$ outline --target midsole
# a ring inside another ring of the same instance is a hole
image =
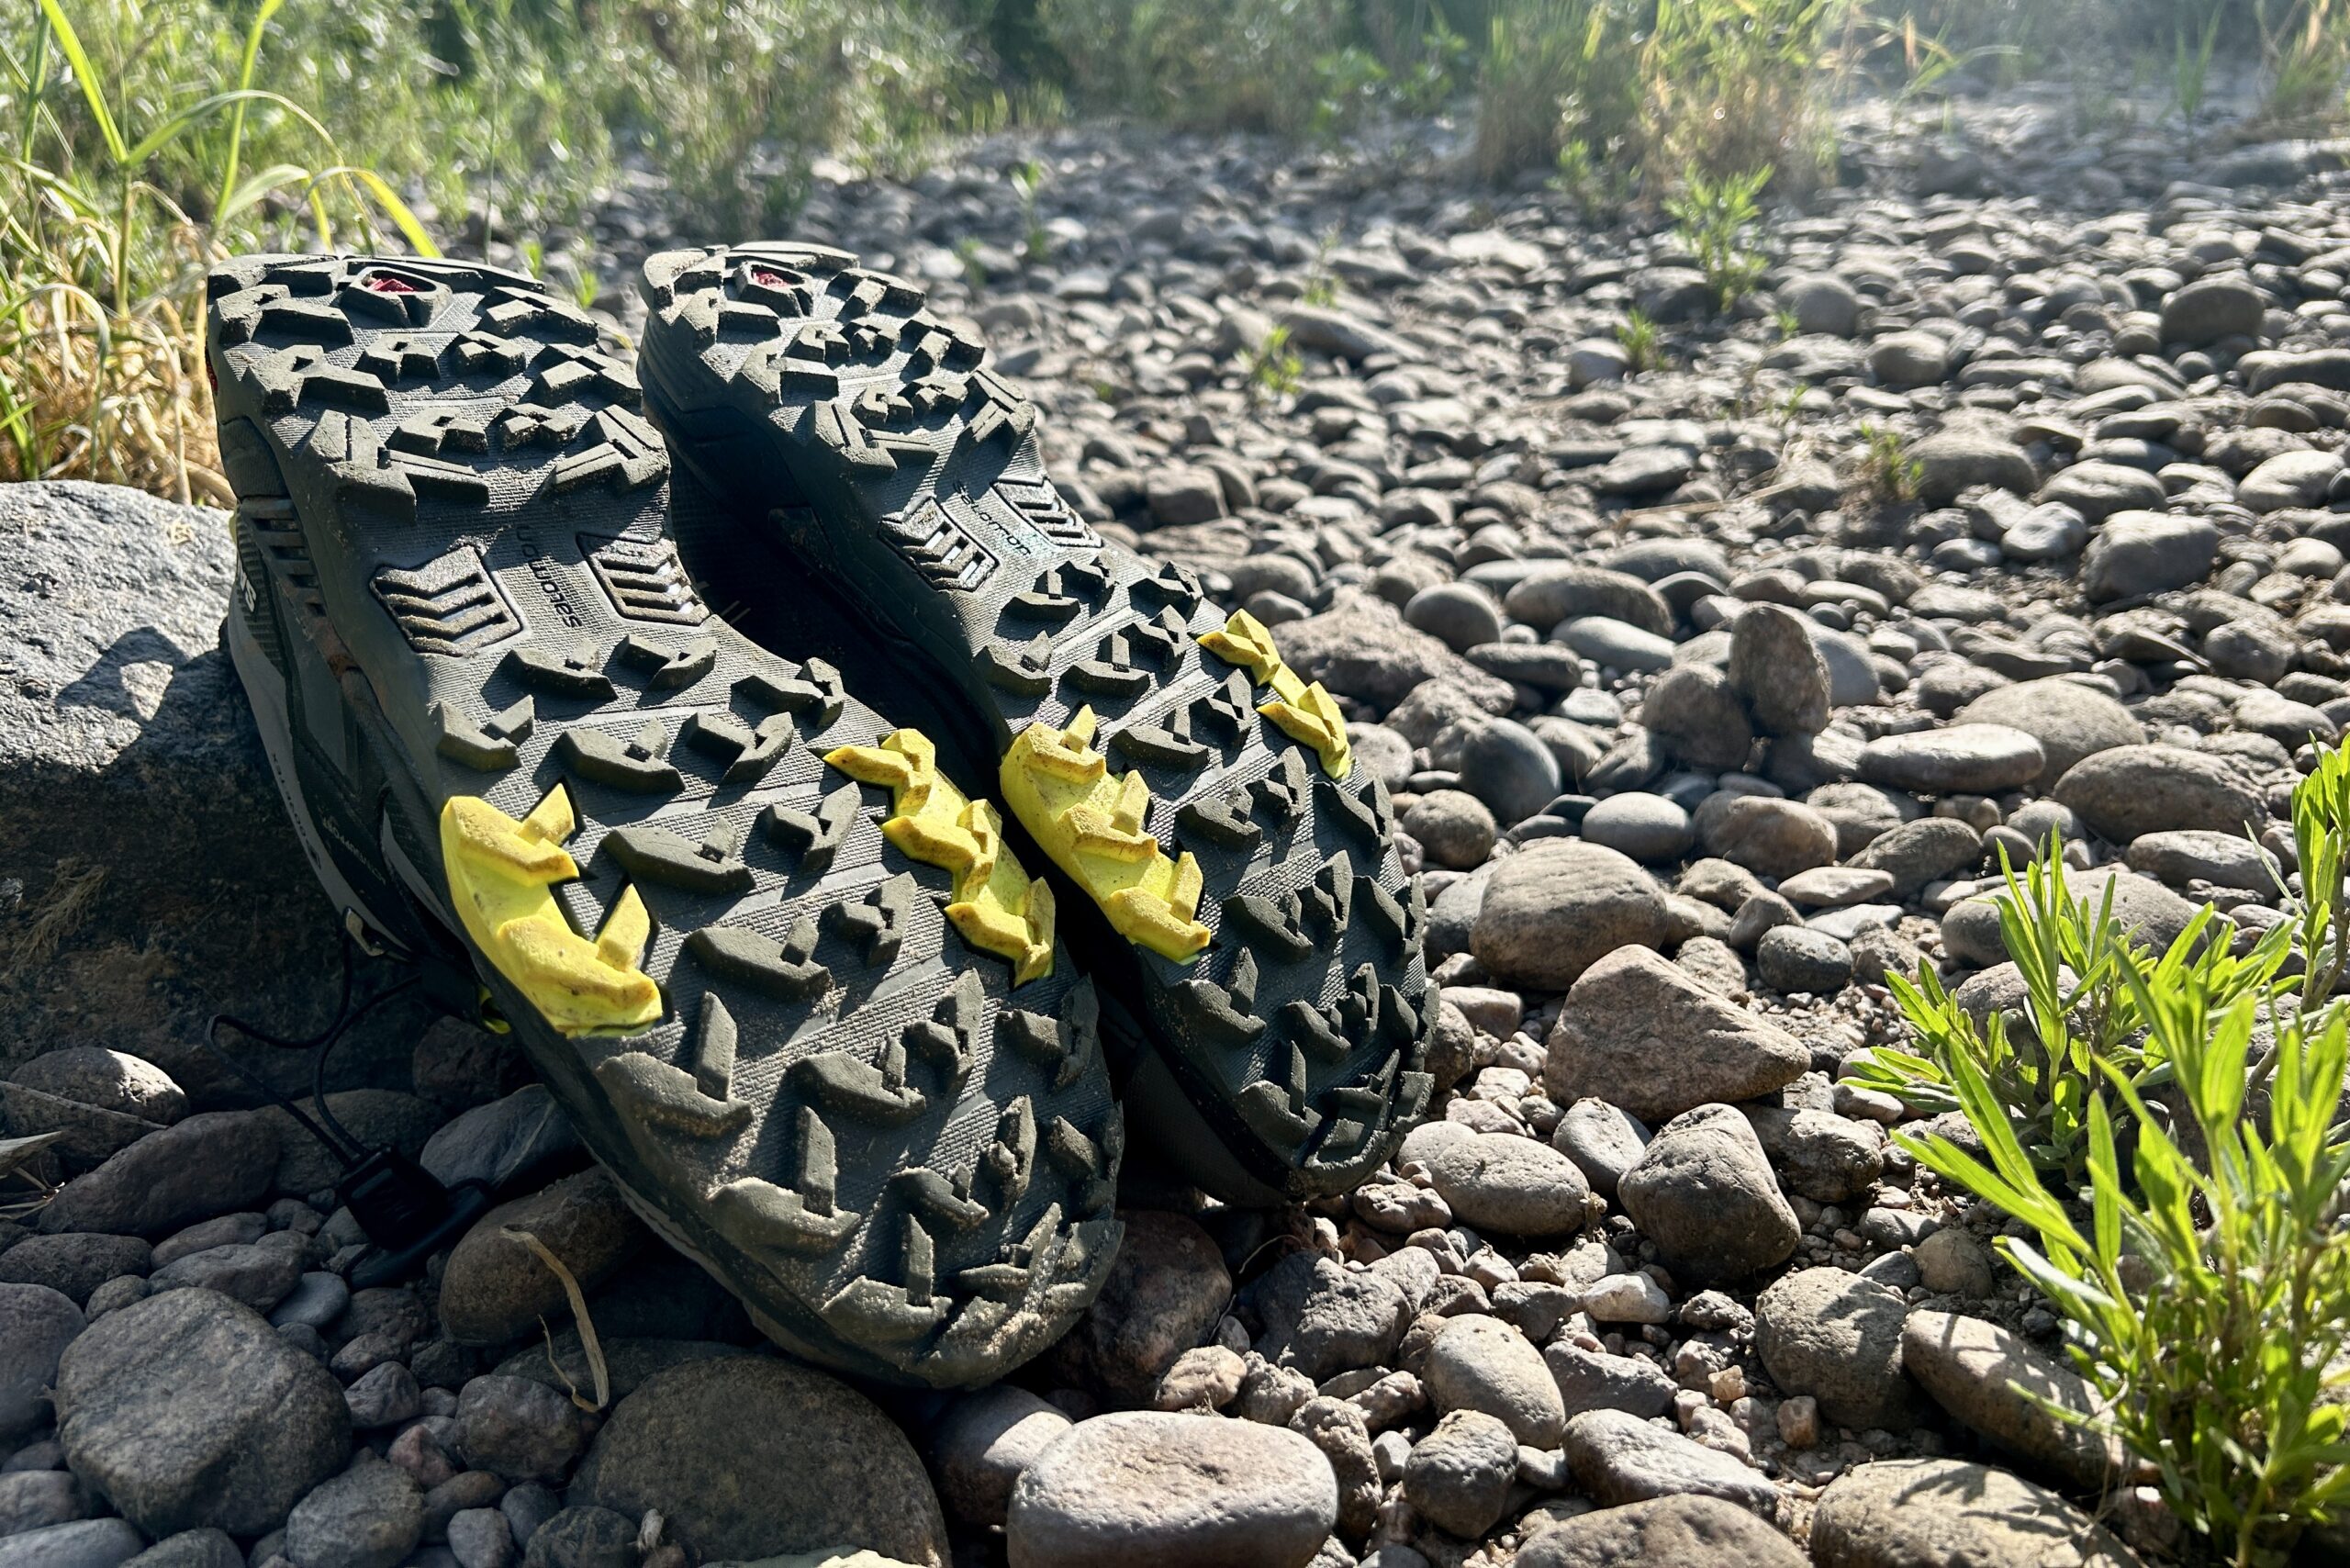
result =
[[[398,957],[408,957],[403,946],[390,933],[396,929],[371,909],[343,876],[318,834],[294,765],[291,724],[283,679],[238,616],[232,613],[224,622],[224,644],[249,700],[271,772],[310,868],[341,916],[355,915],[376,944]]]

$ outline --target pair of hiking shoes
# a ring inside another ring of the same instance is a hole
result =
[[[226,637],[312,868],[354,934],[423,970],[448,1002],[509,1028],[642,1217],[742,1298],[763,1330],[793,1352],[873,1379],[954,1387],[989,1382],[1050,1344],[1091,1300],[1116,1250],[1115,1186],[1128,1125],[1183,1176],[1228,1202],[1262,1203],[1344,1192],[1379,1166],[1426,1105],[1433,1004],[1420,945],[1426,906],[1399,863],[1382,786],[1352,760],[1337,706],[1286,668],[1261,624],[1214,605],[1192,572],[1152,565],[1094,533],[1043,471],[1035,410],[988,368],[983,344],[930,311],[919,288],[820,246],[764,244],[659,254],[643,269],[650,322],[634,367],[602,349],[594,322],[529,278],[464,263],[311,255],[240,259],[211,274],[208,342],[239,564]]]

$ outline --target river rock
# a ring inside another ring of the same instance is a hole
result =
[[[1015,1484],[1007,1515],[1006,1543],[1012,1568],[1094,1568],[1108,1563],[1144,1568],[1305,1568],[1327,1539],[1337,1517],[1337,1486],[1329,1462],[1308,1439],[1289,1429],[1246,1421],[1151,1412],[1104,1415],[1078,1424],[1046,1450]]]
[[[1147,1406],[1159,1380],[1184,1352],[1206,1340],[1232,1298],[1232,1282],[1214,1240],[1192,1218],[1160,1210],[1139,1210],[1123,1215],[1125,1233],[1096,1301],[1049,1354],[1051,1364],[1069,1382],[1099,1391],[1114,1406]]]
[[[1684,1113],[1662,1128],[1618,1185],[1621,1205],[1676,1275],[1700,1282],[1742,1278],[1783,1261],[1795,1251],[1802,1233],[1750,1125],[1729,1105],[1706,1105]]]
[[[854,1541],[922,1568],[943,1568],[946,1549],[944,1517],[922,1465],[902,1432],[874,1404],[831,1377],[789,1361],[759,1357],[698,1361],[657,1373],[613,1407],[567,1489],[569,1503],[611,1509],[632,1519],[658,1507],[677,1541],[701,1559],[748,1559]]]
[[[1732,623],[1726,668],[1729,686],[1747,704],[1756,729],[1768,735],[1814,734],[1827,727],[1830,712],[1831,678],[1807,618],[1780,605],[1762,603],[1747,606]]]
[[[2076,812],[2091,830],[2111,842],[2124,846],[2143,834],[2182,828],[2237,834],[2266,823],[2268,813],[2259,794],[2225,758],[2169,745],[2130,745],[2102,750],[2076,764],[2056,782],[2054,799]]]
[[[286,1522],[283,1551],[300,1568],[394,1568],[416,1547],[423,1528],[422,1495],[407,1473],[364,1451],[359,1463],[313,1490],[296,1506]]]
[[[1959,1564],[2031,1564],[2032,1568],[2141,1568],[2137,1556],[2102,1527],[2054,1494],[1993,1467],[1947,1459],[1886,1460],[1859,1466],[1833,1481],[1819,1498],[1811,1527],[1814,1568],[1953,1568]]]
[[[1955,1420],[2056,1484],[2094,1492],[2109,1484],[2128,1462],[2117,1442],[2055,1417],[2027,1394],[2086,1413],[2096,1409],[2096,1395],[2074,1370],[2007,1328],[1985,1319],[1921,1308],[1908,1312],[1902,1331],[1902,1363],[1910,1377]]]
[[[951,1513],[966,1523],[985,1527],[1003,1524],[1016,1480],[1073,1426],[1068,1415],[1028,1391],[1005,1383],[957,1399],[930,1434],[933,1468],[942,1500]]]
[[[39,1226],[44,1232],[85,1231],[157,1237],[214,1215],[252,1206],[269,1193],[280,1150],[269,1120],[256,1113],[232,1111],[197,1114],[127,1146],[94,1170],[67,1182],[40,1212]]]
[[[1606,1507],[1688,1494],[1714,1497],[1768,1518],[1775,1509],[1778,1495],[1769,1479],[1730,1456],[1620,1410],[1600,1409],[1576,1416],[1566,1424],[1562,1443],[1567,1464],[1583,1491]]]
[[[1403,1495],[1425,1518],[1456,1536],[1474,1538],[1492,1527],[1501,1517],[1518,1468],[1518,1447],[1507,1425],[1494,1417],[1472,1410],[1455,1410],[1445,1415],[1427,1437],[1413,1446],[1404,1466]]]
[[[2209,575],[2219,549],[2219,532],[2208,520],[2143,511],[2123,511],[2109,517],[2083,553],[2078,577],[2081,591],[2093,604],[2130,599],[2192,586]]]
[[[45,1284],[24,1282],[0,1282],[0,1442],[9,1442],[46,1424],[50,1412],[49,1394],[62,1354],[85,1327],[82,1310],[69,1296]]]
[[[2020,730],[1993,723],[1965,723],[1945,728],[1883,737],[1865,745],[1861,752],[1860,774],[1863,780],[1923,794],[1998,793],[2038,779],[2046,762],[2038,740]]]
[[[1449,1141],[1432,1154],[1427,1164],[1436,1187],[1460,1221],[1481,1231],[1509,1237],[1552,1238],[1580,1229],[1587,1219],[1588,1182],[1574,1162],[1553,1148],[1530,1138],[1505,1133],[1485,1133]]]
[[[1648,873],[1620,853],[1574,840],[1541,840],[1505,861],[1491,876],[1472,932],[1472,952],[1499,982],[1545,990],[1564,990],[1597,959],[1627,944],[1653,947],[1664,942],[1670,925],[1663,891]]]
[[[1705,1103],[1749,1099],[1782,1088],[1809,1069],[1809,1052],[1800,1040],[1695,980],[1685,971],[1646,947],[1624,947],[1597,961],[1575,981],[1549,1036],[1543,1080],[1550,1098],[1563,1105],[1591,1095],[1649,1122],[1662,1121]]]
[[[1534,1535],[1512,1560],[1513,1568],[1806,1568],[1808,1560],[1782,1532],[1750,1510],[1717,1497],[1700,1495],[1673,1495],[1598,1510],[1550,1527]]]
[[[341,1467],[350,1449],[349,1417],[341,1388],[323,1366],[290,1345],[254,1311],[211,1291],[189,1289],[158,1294],[110,1313],[72,1343],[59,1363],[56,1390],[60,1437],[72,1467],[151,1537],[207,1526],[251,1537],[273,1529],[312,1486]]]
[[[1785,1394],[1813,1396],[1825,1418],[1845,1427],[1905,1431],[1918,1425],[1926,1405],[1902,1373],[1904,1302],[1899,1294],[1874,1281],[1837,1268],[1812,1268],[1784,1276],[1761,1294],[1755,1307],[1755,1350],[1774,1381]]]
[[[2007,685],[1975,699],[1953,715],[1956,724],[1998,724],[2027,734],[2039,743],[2045,762],[2033,783],[2045,791],[2083,757],[2115,747],[2142,744],[2145,730],[2117,700],[2082,682],[2053,677]]]
[[[28,1137],[53,1131],[62,1135],[55,1151],[70,1170],[82,1170],[95,1166],[145,1135],[181,1119],[187,1111],[187,1095],[166,1071],[143,1058],[98,1047],[78,1047],[47,1052],[18,1067],[0,1083],[0,1103],[14,1136]]]
[[[442,1332],[460,1344],[496,1345],[534,1327],[542,1317],[561,1316],[569,1305],[562,1282],[509,1229],[529,1231],[566,1265],[583,1291],[591,1292],[615,1271],[646,1238],[643,1225],[627,1207],[614,1181],[599,1167],[556,1182],[539,1193],[496,1206],[478,1219],[452,1252],[442,1280],[439,1304]]]
[[[1565,1417],[1559,1386],[1538,1350],[1516,1329],[1495,1318],[1466,1314],[1448,1320],[1427,1350],[1421,1376],[1438,1412],[1474,1409],[1505,1422],[1518,1442],[1539,1449],[1556,1448]]]

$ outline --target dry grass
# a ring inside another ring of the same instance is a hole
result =
[[[0,34],[0,479],[79,478],[130,485],[180,500],[229,501],[217,453],[203,345],[205,274],[233,251],[291,246],[297,222],[322,250],[343,235],[380,246],[379,219],[424,254],[434,248],[416,218],[379,175],[344,163],[322,124],[300,105],[253,85],[265,31],[284,0],[263,0],[237,50],[223,47],[215,14],[125,0],[95,17],[95,51],[59,0],[42,0],[21,32]],[[248,125],[263,117],[305,134],[320,155],[316,167],[279,162],[250,169],[243,161]],[[192,99],[177,72],[209,66],[228,73]]]

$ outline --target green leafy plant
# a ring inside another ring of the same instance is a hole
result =
[[[974,236],[965,236],[956,241],[953,251],[961,267],[966,286],[976,295],[984,291],[990,281],[989,273],[981,255],[981,241]]]
[[[2039,1054],[2040,1076],[2017,1070],[1998,1026],[1973,1031],[1928,977],[1895,989],[1925,1048],[1868,1080],[1960,1109],[1988,1158],[1979,1159],[1942,1135],[1895,1137],[1926,1169],[2020,1221],[2031,1234],[1998,1241],[2008,1260],[2067,1317],[2069,1352],[2096,1397],[2086,1411],[2034,1399],[2056,1417],[2111,1436],[2155,1475],[2166,1504],[2217,1559],[2242,1568],[2278,1568],[2309,1526],[2340,1521],[2350,1499],[2350,1117],[2344,1117],[2350,1008],[2335,992],[2350,970],[2343,898],[2350,859],[2350,751],[2326,746],[2291,803],[2298,880],[2279,879],[2285,918],[2246,948],[2207,906],[2160,955],[2121,933],[2109,908],[2065,897],[2053,842],[2020,887],[2010,870],[2002,934],[2027,982],[2031,1031],[2064,1047]]]
[[[1348,118],[1365,95],[1380,97],[1382,85],[1366,70],[1371,59],[1354,47],[1360,34],[1351,0],[1037,0],[1035,12],[1042,35],[1067,67],[1072,96],[1080,104],[1102,111],[1184,129],[1258,130],[1295,136],[1329,133]]]
[[[1859,429],[1865,443],[1860,461],[1860,486],[1870,498],[1882,503],[1892,504],[1915,499],[1922,478],[1922,464],[1908,453],[1907,442],[1897,431],[1868,421]]]
[[[1827,38],[1849,8],[1852,0],[1655,0],[1653,20],[1639,56],[1638,71],[1645,95],[1651,163],[1662,169],[1694,169],[1718,183],[1740,180],[1756,168],[1777,167],[1791,185],[1808,186],[1829,161],[1831,149],[1819,111],[1819,93],[1826,76]]]
[[[1250,354],[1245,370],[1253,394],[1271,398],[1293,395],[1303,383],[1303,358],[1291,345],[1291,330],[1285,323],[1273,325]]]
[[[1565,142],[1557,152],[1556,171],[1549,182],[1551,188],[1575,200],[1591,217],[1603,221],[1614,219],[1630,204],[1638,189],[1637,171],[1625,160],[1612,152],[1595,153],[1590,141],[1578,137]]]
[[[1624,0],[1517,0],[1494,6],[1480,69],[1474,162],[1482,178],[1498,181],[1527,169],[1557,167],[1562,151],[1580,143],[1589,167],[1616,162],[1640,139],[1642,91],[1636,56],[1640,9]]]
[[[1626,321],[1616,330],[1617,342],[1626,353],[1629,370],[1635,373],[1652,371],[1662,367],[1663,360],[1660,332],[1655,321],[1635,306],[1628,311]]]
[[[1049,255],[1050,237],[1039,216],[1039,198],[1046,178],[1046,168],[1040,161],[1029,158],[1009,170],[1008,178],[1020,204],[1024,233],[1023,253],[1030,263],[1040,263]]]
[[[2151,954],[2126,935],[2113,913],[2110,880],[2096,902],[2071,894],[2053,834],[2020,877],[2003,858],[2004,891],[1996,898],[2004,945],[2026,988],[2024,1016],[2015,1027],[1998,1012],[1979,1022],[1923,967],[1915,980],[1889,975],[1888,985],[1922,1048],[1915,1053],[1882,1047],[1862,1053],[1849,1081],[1894,1094],[1925,1114],[1964,1108],[1960,1085],[1969,1074],[1986,1083],[2003,1126],[2051,1182],[2080,1181],[2089,1154],[2089,1102],[2107,1080],[2149,1094],[2171,1081],[2171,1063],[2149,1035],[2140,1003],[2146,986],[2168,992],[2191,980],[2221,1003],[2266,993],[2289,950],[2293,931],[2279,925],[2244,958],[2233,955],[2209,905],[2198,913],[2161,955]]]
[[[1986,1165],[1942,1136],[1896,1137],[1920,1163],[2026,1224],[2038,1238],[1999,1238],[2000,1250],[2070,1321],[2072,1359],[2098,1397],[2088,1412],[2041,1401],[2055,1416],[2112,1435],[2154,1472],[2171,1509],[2235,1568],[2280,1563],[2302,1529],[2337,1516],[2350,1491],[2350,1233],[2342,1221],[2350,1148],[2341,1120],[2347,1036],[2340,1007],[2278,1016],[2265,1114],[2250,1105],[2246,1065],[2264,998],[2203,965],[2150,966],[2139,960],[2120,968],[2146,1036],[2143,1056],[2163,1061],[2187,1110],[2182,1128],[2121,1065],[2106,1060],[2082,1101],[2088,1221],[2045,1185],[2043,1163],[2018,1137],[1999,1087],[1968,1056],[1954,1057],[1953,1092],[1990,1159]]]
[[[1762,218],[1757,198],[1774,174],[1768,165],[1714,179],[1692,164],[1686,169],[1681,189],[1664,200],[1664,208],[1676,224],[1676,234],[1695,255],[1721,308],[1728,309],[1755,289],[1768,266],[1767,258],[1748,245],[1749,234]]]

